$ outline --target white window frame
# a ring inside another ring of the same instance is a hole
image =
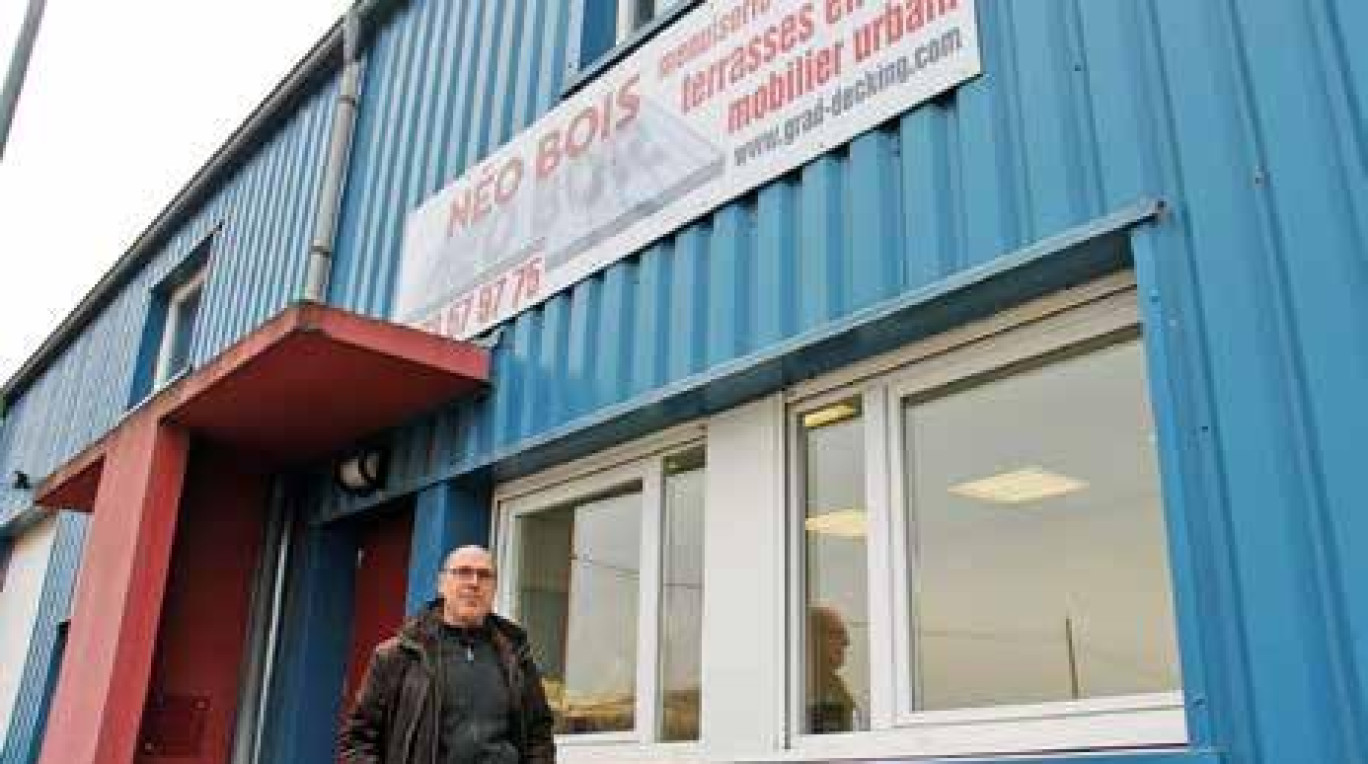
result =
[[[170,368],[171,356],[177,337],[183,332],[192,332],[191,339],[193,343],[193,332],[198,319],[188,327],[182,325],[179,308],[197,291],[200,295],[202,312],[203,306],[203,289],[205,285],[208,270],[207,263],[199,266],[193,275],[183,283],[176,286],[167,297],[160,343],[156,362],[153,387],[158,390],[183,370]]]
[[[556,735],[557,745],[575,752],[576,757],[620,760],[624,754],[636,758],[669,760],[696,757],[701,741],[661,742],[662,680],[661,610],[664,598],[663,581],[665,518],[665,458],[706,444],[702,425],[690,423],[618,448],[497,487],[495,492],[494,545],[500,570],[507,572],[499,578],[497,594],[498,610],[517,618],[517,573],[519,566],[516,526],[517,519],[637,482],[641,488],[640,584],[638,595],[634,729],[629,731]]]
[[[1140,330],[1133,275],[1126,272],[1036,301],[812,381],[790,391],[785,430],[789,433],[789,572],[788,673],[789,748],[783,759],[1024,754],[1063,750],[1101,750],[1184,745],[1188,742],[1182,691],[1044,703],[933,711],[913,711],[911,660],[912,630],[909,575],[912,564],[906,507],[907,478],[900,464],[904,443],[899,411],[905,397],[937,390],[945,385],[1095,340]],[[806,412],[857,395],[862,398],[865,433],[870,684],[869,732],[803,734],[805,570],[804,553],[801,417]]]
[[[884,472],[873,464],[883,446],[876,442],[882,419],[882,400],[876,389],[866,383],[814,395],[789,410],[786,425],[790,447],[788,457],[788,502],[787,543],[790,550],[786,580],[790,583],[787,631],[789,644],[787,668],[792,689],[787,703],[789,742],[839,737],[861,740],[867,732],[804,734],[807,633],[805,500],[805,455],[802,417],[808,413],[853,398],[860,398],[865,461],[866,525],[871,530],[883,522],[887,507],[879,498],[884,491],[878,484]],[[875,609],[881,598],[875,594],[874,583],[889,564],[887,556],[870,541],[876,536],[871,532],[866,535],[866,572],[869,624],[870,707],[869,712],[870,731],[881,728],[878,721],[886,713],[883,704],[887,695],[877,686],[893,681],[879,670],[876,646],[887,643],[887,615],[876,613]]]

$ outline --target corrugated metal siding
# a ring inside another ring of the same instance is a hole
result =
[[[338,87],[336,81],[317,92],[242,170],[234,180],[196,220],[191,229],[210,226],[221,220],[225,223],[222,235],[215,243],[210,276],[201,312],[206,317],[197,330],[192,357],[196,363],[207,361],[302,295],[309,246]],[[175,249],[177,261],[187,252]]]
[[[510,322],[495,354],[495,385],[489,398],[452,409],[404,432],[397,467],[403,479],[474,464],[560,426],[954,273],[1149,195],[1169,200],[1172,214],[1137,238],[1150,260],[1143,284],[1152,312],[1174,320],[1154,358],[1171,375],[1181,431],[1172,434],[1170,462],[1192,476],[1177,530],[1192,543],[1196,583],[1178,595],[1203,623],[1184,627],[1196,742],[1220,744],[1239,762],[1362,761],[1366,758],[1368,635],[1366,525],[1356,480],[1368,411],[1357,398],[1368,385],[1368,103],[1368,58],[1353,43],[1368,36],[1368,6],[1356,0],[1149,0],[1064,0],[1047,4],[979,0],[985,75],[725,207]],[[548,0],[460,3],[431,0],[403,9],[370,50],[331,294],[333,302],[365,314],[386,315],[406,212],[553,106],[566,72],[573,3]],[[297,288],[318,161],[331,106],[322,93],[148,271],[21,401],[6,429],[0,463],[41,474],[111,423],[121,409],[151,284],[225,213],[228,221],[195,357],[205,359],[277,307]]]
[[[191,357],[196,364],[214,356],[301,294],[317,192],[336,96],[335,82],[313,95],[168,242],[143,270],[15,404],[0,440],[0,475],[20,468],[38,480],[112,428],[127,408],[153,288],[215,228],[220,226]],[[63,517],[58,549],[49,570],[42,608],[8,746],[1,762],[25,761],[48,686],[49,661],[57,620],[65,616],[78,569],[85,517],[76,515]],[[27,495],[0,491],[0,524],[29,509]]]
[[[417,204],[496,149],[555,104],[566,70],[567,30],[572,3],[561,0],[527,0],[523,2],[412,2],[380,36],[367,57],[362,106],[356,131],[330,302],[367,315],[387,316],[406,214]]]
[[[298,297],[301,291],[317,190],[335,98],[335,86],[322,89],[193,217],[170,239],[144,269],[16,403],[0,440],[0,470],[22,469],[38,480],[104,433],[125,413],[134,375],[136,355],[142,341],[152,289],[216,227],[220,226],[192,352],[193,363],[206,361]],[[6,495],[0,524],[22,508],[23,496]]]
[[[468,426],[456,433],[452,416],[435,429],[436,453],[470,463],[592,412],[715,366],[977,264],[1163,189],[1157,173],[1128,172],[1140,148],[1132,144],[1111,151],[1098,134],[1117,97],[1133,103],[1148,75],[1133,55],[1134,43],[1104,48],[1094,25],[1127,31],[1134,6],[1125,3],[981,4],[985,76],[846,145],[696,222],[511,322],[496,353],[495,386],[490,400],[467,413]],[[471,81],[497,84],[478,72],[502,69],[486,60],[500,53],[483,46],[518,18],[517,4],[474,3],[445,24],[469,61],[424,80],[429,62],[409,49],[422,46],[448,4],[430,2],[395,27],[370,64],[370,131],[378,121],[401,133],[384,157],[359,155],[342,247],[350,256],[338,283],[339,299],[355,309],[382,314],[387,307],[405,212],[494,147],[483,138],[505,124],[489,103],[514,103],[537,85],[522,81],[547,69],[526,60],[526,51],[547,49],[540,38],[518,46],[516,76],[501,98],[471,97]],[[406,117],[415,101],[444,97],[448,89],[458,94],[449,118],[432,128]],[[423,181],[405,186],[400,179],[417,168]],[[542,10],[531,3],[522,21]],[[436,60],[447,45],[426,52]],[[537,110],[554,105],[539,97]]]
[[[1363,761],[1367,728],[1368,560],[1361,552],[1368,517],[1358,511],[1357,471],[1368,415],[1356,392],[1368,388],[1368,126],[1364,122],[1368,59],[1351,44],[1368,33],[1368,9],[1349,0],[1180,2],[1176,0],[1027,3],[980,1],[985,75],[699,221],[512,321],[497,348],[492,395],[406,432],[398,470],[402,478],[468,466],[584,416],[964,269],[1149,195],[1167,199],[1172,213],[1140,237],[1154,259],[1150,297],[1175,320],[1165,365],[1182,388],[1178,461],[1203,481],[1176,521],[1193,544],[1199,581],[1182,596],[1206,623],[1186,636],[1207,643],[1188,680],[1197,743],[1219,742],[1241,761]],[[543,12],[542,5],[429,3],[394,27],[372,62],[368,134],[375,137],[352,186],[339,301],[364,312],[385,313],[404,212],[505,137],[499,110],[535,89],[524,80],[547,69],[524,58],[547,47],[539,36],[509,51],[490,46],[510,25]],[[414,118],[417,103],[450,97],[451,106],[433,106],[436,122]],[[454,43],[419,52],[439,25]]]
[[[467,463],[594,411],[763,347],[1086,220],[1156,190],[1157,177],[1109,183],[1096,133],[1098,95],[1089,88],[1088,56],[1107,55],[1128,98],[1143,77],[1125,57],[1091,49],[1084,23],[1114,23],[1125,7],[1110,2],[1102,13],[1073,2],[1021,8],[990,2],[980,4],[986,76],[845,146],[676,233],[512,322],[495,359],[497,384],[489,404],[414,430],[407,450],[421,461],[396,465],[408,476],[454,458]],[[405,213],[553,106],[564,72],[566,3],[433,3],[416,3],[386,31],[368,59],[365,96],[347,195],[332,300],[354,310],[382,316],[388,311]],[[1130,162],[1130,148],[1111,161]]]
[[[1226,573],[1238,584],[1233,610],[1241,625],[1226,651],[1240,650],[1246,673],[1234,681],[1249,696],[1248,717],[1229,721],[1223,732],[1237,751],[1263,761],[1364,761],[1367,757],[1368,601],[1362,544],[1368,533],[1353,467],[1368,425],[1368,410],[1354,397],[1368,382],[1368,261],[1365,257],[1366,183],[1363,52],[1343,45],[1368,33],[1364,10],[1347,2],[1166,4],[1154,20],[1165,66],[1170,119],[1165,144],[1185,203],[1190,247],[1179,250],[1195,297],[1195,321],[1206,356],[1223,506],[1211,520],[1212,549],[1202,550],[1230,566]]]

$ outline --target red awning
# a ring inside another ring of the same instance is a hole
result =
[[[374,433],[405,422],[488,383],[489,352],[472,344],[452,341],[414,329],[311,303],[300,303],[290,307],[202,367],[163,390],[130,417],[151,417],[183,426],[196,436],[241,449],[283,466],[305,464],[338,451]],[[93,505],[107,442],[117,435],[117,429],[51,474],[36,491],[39,505],[86,510]]]

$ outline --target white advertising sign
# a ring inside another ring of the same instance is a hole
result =
[[[974,0],[727,0],[701,3],[623,61],[413,211],[407,219],[393,314],[396,319],[456,339],[469,338],[537,303],[746,192],[981,72]]]

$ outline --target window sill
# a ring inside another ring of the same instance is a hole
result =
[[[557,736],[557,760],[565,764],[612,762],[642,762],[701,763],[716,760],[707,756],[701,745],[695,742],[665,743],[644,744],[636,742],[608,743],[598,736],[598,740],[577,740],[575,736]]]
[[[570,97],[640,48],[683,15],[704,2],[704,0],[680,0],[593,61],[571,76],[562,89],[561,98],[565,99]]]
[[[1022,716],[1005,714],[996,718],[932,723],[931,719],[918,719],[916,723],[894,729],[835,735],[801,736],[779,760],[794,761],[817,759],[858,759],[904,757],[944,757],[1024,755],[1066,751],[1077,753],[1161,748],[1176,750],[1187,744],[1186,718],[1181,705],[1151,708],[1110,710],[1103,708],[1077,713],[1046,715]]]
[[[1163,704],[1164,694],[1086,703],[1050,704],[997,710],[999,718],[908,726],[895,729],[832,735],[797,737],[791,749],[752,752],[739,758],[744,761],[797,763],[947,757],[963,764],[1009,760],[1017,764],[1217,764],[1221,759],[1213,752],[1188,748],[1183,707]],[[628,740],[609,741],[605,735],[557,737],[559,759],[570,764],[605,764],[609,762],[695,762],[699,764],[738,760],[735,750],[728,748],[725,755],[702,742],[644,744]]]
[[[912,758],[905,754],[895,756],[900,760],[924,762],[928,764],[935,762],[961,764],[1091,764],[1222,764],[1222,757],[1213,750],[1180,748],[1125,749],[1110,749],[1087,751],[1061,751],[1024,755],[1004,754],[946,758]],[[824,764],[831,764],[843,757],[827,759],[793,757],[766,759],[775,762],[820,761]],[[867,760],[874,757],[873,753],[862,756],[844,758]]]

